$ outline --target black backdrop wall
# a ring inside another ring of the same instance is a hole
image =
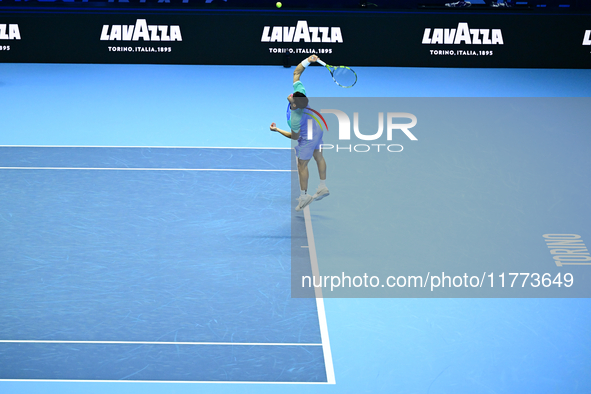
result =
[[[30,8],[25,10],[0,7],[0,62],[201,64],[264,65],[296,64],[307,53],[317,53],[329,63],[357,66],[454,67],[502,67],[589,68],[591,64],[591,14],[564,14],[515,12],[501,13],[474,11],[354,12],[293,10],[289,11],[199,9],[181,11],[175,10],[131,8],[119,9]]]

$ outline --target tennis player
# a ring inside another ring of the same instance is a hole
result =
[[[290,139],[299,141],[296,149],[297,164],[300,184],[300,194],[296,211],[300,211],[315,200],[320,200],[329,195],[329,191],[326,185],[326,163],[320,148],[322,142],[323,131],[319,124],[311,117],[311,113],[308,109],[308,99],[306,96],[306,91],[300,79],[301,75],[310,64],[318,60],[318,56],[313,55],[302,61],[295,69],[293,75],[293,93],[288,96],[287,122],[290,127],[290,131],[286,131],[278,128],[275,123],[271,124],[270,129],[279,133]],[[315,194],[310,196],[307,192],[309,174],[308,169],[308,162],[314,157],[318,168],[320,183]],[[312,129],[308,130],[309,125],[312,125]],[[307,121],[312,118],[312,122]]]

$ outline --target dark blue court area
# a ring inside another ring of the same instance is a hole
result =
[[[0,259],[3,263],[0,298],[0,379],[264,382],[327,382],[316,300],[290,298],[290,264],[292,199],[290,192],[292,151],[288,149],[1,147],[0,158]]]

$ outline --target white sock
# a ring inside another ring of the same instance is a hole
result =
[[[326,180],[320,180],[319,188],[326,187]]]
[[[307,194],[307,191],[305,190],[300,190],[300,194],[301,196]]]

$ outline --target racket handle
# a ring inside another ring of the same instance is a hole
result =
[[[315,61],[323,66],[326,66],[326,63],[319,59],[317,61]]]

